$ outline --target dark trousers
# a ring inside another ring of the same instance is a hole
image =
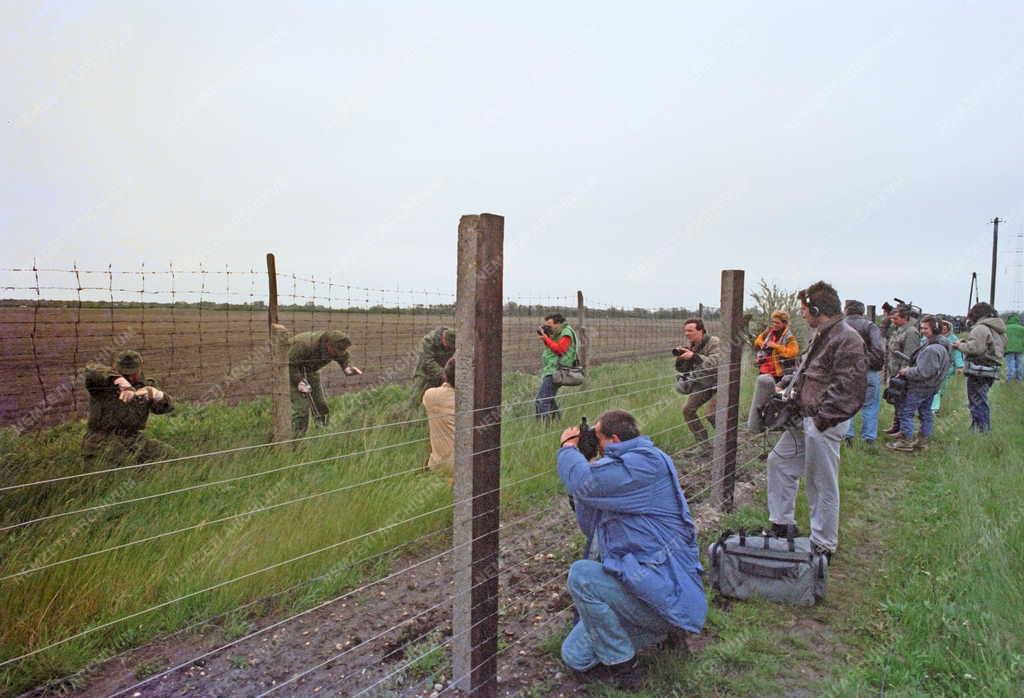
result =
[[[933,432],[934,416],[931,407],[935,392],[908,391],[906,397],[897,410],[902,434],[905,439],[910,440],[914,435],[914,421],[915,415],[919,417],[921,425],[920,436],[925,439],[929,438]]]
[[[535,399],[535,407],[536,417],[547,423],[554,419],[561,419],[559,407],[555,399],[559,387],[554,384],[552,375],[547,375],[542,378],[541,384]]]
[[[990,410],[987,398],[989,390],[993,383],[993,379],[968,375],[967,380],[967,394],[972,421],[971,430],[981,432],[989,432],[991,428]]]

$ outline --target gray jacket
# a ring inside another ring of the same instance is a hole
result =
[[[910,358],[920,346],[920,334],[912,319],[900,328],[893,326],[893,331],[888,340],[887,347],[886,367],[888,376],[892,377],[898,373],[899,369],[909,365],[906,361],[897,356],[895,352],[901,352]]]
[[[958,341],[958,347],[964,354],[966,358],[981,364],[992,366],[999,366],[1003,361],[1007,339],[1005,322],[1000,318],[984,318],[973,324],[970,330],[969,338]]]
[[[945,378],[950,365],[950,343],[945,337],[937,336],[931,338],[928,342],[917,350],[912,356],[913,364],[906,374],[908,389],[918,393],[932,393],[938,390]]]

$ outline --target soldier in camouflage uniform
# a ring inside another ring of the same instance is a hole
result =
[[[416,369],[414,375],[414,381],[411,399],[413,404],[418,406],[426,389],[438,387],[444,382],[445,377],[444,368],[450,358],[454,358],[456,337],[454,330],[444,327],[440,327],[424,336],[421,341]]]
[[[346,376],[362,375],[362,370],[349,364],[348,348],[352,345],[347,335],[337,330],[325,330],[299,333],[292,338],[288,356],[293,435],[300,436],[307,431],[311,408],[315,419],[320,426],[327,426],[329,410],[317,372],[334,360],[341,366]]]
[[[174,410],[170,397],[156,387],[154,381],[144,379],[142,373],[142,359],[138,352],[126,349],[116,356],[112,368],[97,364],[87,364],[84,373],[85,386],[90,398],[88,423],[81,450],[86,465],[92,467],[118,467],[164,459],[175,456],[174,450],[161,442],[141,435],[150,414],[165,414]]]

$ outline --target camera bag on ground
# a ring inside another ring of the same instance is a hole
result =
[[[828,572],[828,558],[814,551],[808,537],[778,538],[769,533],[749,536],[742,528],[736,534],[729,530],[722,533],[718,540],[709,546],[709,576],[712,587],[725,596],[737,599],[762,598],[774,602],[805,606],[812,605],[826,596]]]
[[[586,380],[586,373],[579,360],[579,353],[580,349],[575,331],[571,328],[567,328],[573,345],[576,349],[575,358],[571,366],[566,366],[559,364],[552,377],[553,383],[557,386],[568,387],[579,386],[584,384]]]
[[[890,380],[883,394],[884,400],[890,404],[895,405],[903,401],[906,397],[908,384],[905,378],[898,376],[893,376]]]

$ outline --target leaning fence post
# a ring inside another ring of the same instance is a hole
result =
[[[586,324],[586,309],[582,290],[577,290],[577,308],[576,331],[579,345],[577,348],[577,354],[581,365],[586,373],[589,366],[589,336]]]
[[[279,322],[276,262],[273,253],[266,254],[268,278],[268,339],[271,351],[271,394],[272,440],[277,441],[288,439],[291,435],[291,426],[288,363],[287,357],[289,333]]]
[[[463,216],[459,222],[456,312],[456,399],[454,469],[454,563],[455,597],[453,607],[453,671],[456,687],[472,696],[495,696],[497,689],[498,559],[502,362],[503,217],[489,214]]]
[[[713,449],[711,500],[715,507],[724,511],[732,510],[737,456],[737,436],[742,358],[746,335],[743,316],[744,270],[723,270],[721,277],[721,317],[723,329],[721,340],[722,353],[717,375],[717,395]]]

